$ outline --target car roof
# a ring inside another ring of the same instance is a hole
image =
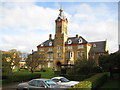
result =
[[[65,77],[53,77],[55,78],[51,78],[54,79],[60,79]]]

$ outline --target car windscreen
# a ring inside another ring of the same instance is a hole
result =
[[[59,85],[57,83],[51,80],[46,80],[45,82],[49,85]]]
[[[60,81],[63,82],[69,82],[69,80],[65,78],[61,78]]]

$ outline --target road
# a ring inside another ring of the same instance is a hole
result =
[[[19,83],[20,82],[15,82],[17,83],[13,83],[2,85],[2,89],[0,90],[16,90],[17,86]]]

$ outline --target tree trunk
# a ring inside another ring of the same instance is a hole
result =
[[[34,72],[32,68],[31,71],[32,74]]]

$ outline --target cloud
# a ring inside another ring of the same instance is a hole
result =
[[[82,36],[84,36],[85,39],[90,42],[97,41],[102,41],[107,39],[109,44],[108,45],[110,52],[114,52],[118,50],[118,24],[117,19],[113,18],[116,17],[117,17],[117,11],[116,13],[112,13],[109,11],[109,7],[107,5],[103,4],[99,4],[98,6],[94,7],[88,4],[79,4],[81,5],[77,5],[76,4],[75,9],[72,9],[74,13],[75,11],[76,13],[72,15],[72,18],[70,18],[69,24],[70,22],[69,27],[70,35],[79,34]]]
[[[31,52],[32,49],[36,50],[37,47],[36,46],[38,45],[49,38],[48,34],[52,33],[54,38],[55,28],[55,20],[57,17],[59,13],[59,11],[54,8],[50,8],[39,6],[32,2],[28,3],[21,3],[17,2],[19,3],[5,3],[1,6],[0,7],[0,11],[2,11],[2,15],[0,15],[0,20],[1,18],[2,22],[0,26],[0,32],[2,33],[0,37],[0,48],[3,50],[8,50],[14,48],[19,49],[17,50]],[[113,17],[117,16],[116,13],[112,13],[109,11],[109,7],[105,4],[99,4],[98,6],[94,6],[94,7],[87,3],[83,3],[82,5],[81,3],[78,5],[74,5],[68,8],[65,8],[65,14],[68,19],[69,23],[68,30],[70,36],[76,35],[74,34],[79,34],[84,37],[87,41],[98,41],[107,39],[110,51],[111,52],[113,52],[117,50],[117,44],[118,46],[117,39],[117,19],[116,21]],[[56,2],[55,7],[59,5]]]

